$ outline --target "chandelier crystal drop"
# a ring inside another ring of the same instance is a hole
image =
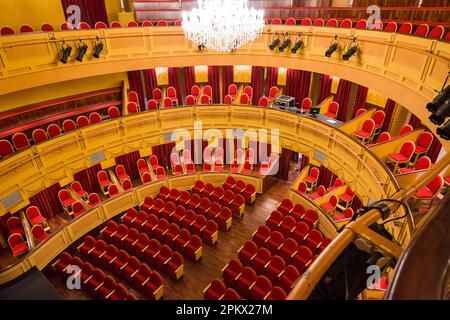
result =
[[[198,0],[198,7],[189,12],[183,12],[182,27],[185,36],[197,46],[220,52],[230,52],[258,38],[262,32],[265,24],[263,10],[256,10],[247,6],[247,0]]]

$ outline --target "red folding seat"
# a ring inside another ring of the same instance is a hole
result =
[[[217,221],[217,219],[221,212],[221,207],[220,203],[216,202],[212,202],[209,210],[207,210],[207,219],[215,221]]]
[[[333,240],[333,239],[329,237],[325,237],[322,241],[318,250],[317,254],[320,254]]]
[[[145,289],[146,283],[150,281],[150,276],[152,272],[152,271],[148,265],[144,263],[141,263],[137,272],[134,276],[133,279],[134,286],[139,292],[144,293],[146,288]]]
[[[102,188],[103,192],[108,189],[109,185],[111,185],[111,181],[110,181],[108,176],[106,172],[107,171],[102,170],[97,173],[97,178],[99,183]]]
[[[184,260],[182,256],[177,252],[174,252],[170,260],[167,262],[166,267],[166,271],[169,276],[176,280],[180,279],[182,277],[184,269]]]
[[[278,230],[282,233],[284,237],[289,237],[293,231],[296,225],[296,220],[291,216],[284,216],[282,221],[280,224]]]
[[[190,200],[188,204],[188,209],[194,211],[195,213],[200,205],[201,199],[199,194],[192,194]]]
[[[204,198],[211,199],[212,195],[214,192],[214,188],[213,184],[209,183],[206,183],[203,189],[199,195],[200,195]]]
[[[156,258],[157,256],[160,252],[162,247],[159,241],[155,239],[151,239],[149,242],[148,246],[145,250],[145,260],[148,264],[152,264],[156,263]]]
[[[93,271],[91,278],[90,276],[87,281],[83,284],[85,284],[85,288],[84,288],[92,297],[96,298],[99,294],[97,293],[99,289],[103,284],[106,276],[103,271],[97,268]]]
[[[363,123],[363,124],[360,130],[358,130],[353,133],[353,137],[357,140],[363,142],[361,143],[366,143],[370,142],[374,133],[375,127],[375,121],[372,119],[366,119]]]
[[[137,165],[138,171],[141,177],[144,173],[148,173],[149,171],[149,170],[146,163],[144,159],[138,159],[137,161]]]
[[[155,272],[151,272],[149,278],[149,279],[145,284],[145,292],[148,298],[152,300],[158,300],[162,298],[163,292],[163,281],[159,273]]]
[[[302,221],[307,224],[310,229],[316,226],[318,222],[318,214],[316,210],[312,209],[308,209],[305,214],[305,216]],[[332,204],[333,204],[335,200],[334,199]]]
[[[298,248],[297,253],[294,257],[292,264],[298,271],[300,274],[304,274],[303,273],[312,261],[313,254],[312,252],[309,248],[305,246],[302,246]]]
[[[70,254],[64,251],[60,254],[58,259],[52,264],[52,268],[56,271],[56,273],[60,275],[64,275],[67,268],[70,265],[73,258]]]
[[[0,31],[0,35],[4,36],[5,35],[11,35],[15,34],[14,28],[13,30],[11,27],[4,26],[6,27],[2,27]]]
[[[306,212],[306,210],[304,206],[298,203],[296,204],[295,204],[290,214],[297,222],[301,221],[303,219]]]
[[[273,231],[279,230],[278,229],[279,227],[282,222],[283,218],[283,214],[281,212],[277,211],[273,211],[269,217],[267,219],[265,224]]]
[[[331,19],[327,21],[326,26],[327,27],[338,27],[338,21],[335,19]]]
[[[428,35],[429,31],[429,25],[427,24],[422,24],[414,31],[414,35],[416,35],[426,37]]]
[[[350,19],[346,19],[342,21],[340,27],[343,28],[352,28],[352,21]]]
[[[265,276],[261,275],[259,276],[258,276],[254,285],[251,289],[249,299],[252,300],[266,300],[272,288],[272,284],[271,281]]]
[[[435,27],[429,32],[428,37],[434,39],[442,39],[443,35],[444,37],[445,30],[443,26],[439,25]]]
[[[85,116],[82,115],[82,116],[77,117],[77,120],[76,120],[78,128],[81,128],[89,126],[89,119]]]
[[[112,237],[113,239],[113,243],[119,248],[123,248],[124,246],[123,240],[127,237],[129,230],[129,229],[126,225],[122,224],[120,224],[117,229],[115,233]]]
[[[329,199],[328,198],[328,202],[324,203],[321,205],[320,206],[321,209],[328,214],[332,214],[336,208],[338,201],[338,199],[336,195],[331,195]]]
[[[15,133],[12,137],[12,141],[16,150],[16,151],[20,151],[30,147],[30,143],[27,136],[23,133],[21,132],[17,132],[19,133]]]
[[[319,247],[323,239],[324,238],[322,233],[318,230],[316,229],[312,229],[309,234],[307,238],[305,240],[305,245],[313,252],[311,253],[315,253]]]
[[[102,121],[102,119],[99,113],[95,112],[91,112],[93,113],[89,114],[89,121],[91,125],[98,123],[101,123]]]
[[[224,293],[221,300],[230,301],[240,300],[240,296],[239,295],[235,290],[231,288],[227,288]]]
[[[192,193],[195,194],[201,195],[203,190],[205,187],[205,183],[201,180],[196,180],[192,189]]]
[[[268,249],[264,248],[259,248],[253,260],[253,268],[256,272],[258,274],[264,274],[265,272],[265,266],[268,264],[272,257],[272,255]]]
[[[273,283],[278,283],[280,277],[283,270],[285,269],[286,265],[285,261],[279,256],[277,255],[273,255],[273,256],[269,263],[267,264],[266,269],[265,276]]]
[[[232,190],[226,190],[220,202],[222,206],[229,207],[231,208],[231,205],[234,200],[235,196]]]
[[[282,20],[279,18],[275,18],[271,20],[271,24],[274,25],[280,25],[282,24]]]
[[[115,169],[116,175],[122,183],[125,180],[129,180],[130,178],[130,177],[126,172],[125,167],[122,165],[117,165]]]
[[[48,137],[46,132],[45,131],[45,130],[38,128],[33,131],[32,136],[35,144],[44,142],[48,140]]]
[[[285,21],[285,25],[295,25],[297,24],[295,19],[293,18],[287,18]]]
[[[188,205],[190,201],[191,197],[190,193],[187,191],[181,191],[180,193],[180,197],[178,203],[183,206],[183,207],[187,209]]]
[[[343,214],[337,215],[335,217],[335,222],[342,222],[350,220],[353,216],[354,212],[352,208],[348,208],[344,210]]]
[[[300,276],[300,274],[296,267],[292,265],[288,265],[283,271],[281,275],[280,276],[279,286],[288,294],[291,290],[294,284],[298,279]]]
[[[414,168],[401,168],[400,167],[399,172],[403,174],[410,173],[417,171],[425,170],[430,168],[431,166],[431,161],[429,157],[425,156],[422,157],[418,159]]]
[[[95,238],[89,235],[87,236],[86,236],[82,244],[80,244],[77,248],[77,249],[80,253],[81,256],[85,258],[89,258],[90,254],[94,248],[97,242]]]
[[[258,247],[264,247],[266,243],[270,237],[272,232],[270,228],[266,226],[260,226],[253,234],[252,240],[256,243]]]
[[[192,236],[189,241],[185,247],[185,254],[187,258],[193,261],[197,261],[201,258],[202,254],[202,241],[200,237],[196,235],[192,235]],[[187,232],[189,232],[185,229],[182,229]]]
[[[126,266],[128,262],[129,258],[129,254],[125,251],[120,249],[116,259],[112,262],[113,266],[113,268],[112,269],[114,274],[120,277],[123,277],[123,270]]]
[[[238,160],[234,159],[233,158],[232,163],[230,167],[230,172],[233,173],[239,173],[240,169],[240,164],[239,166]]]
[[[117,282],[110,276],[105,276],[103,283],[100,287],[97,292],[97,298],[104,300],[106,300],[110,298],[114,293],[117,287]]]
[[[328,110],[325,114],[324,112],[324,116],[335,119],[336,118],[339,111],[339,105],[338,103],[333,101],[333,102],[330,103],[328,107]]]
[[[159,27],[163,27],[168,26],[168,22],[164,20],[160,20],[157,22],[157,26]]]
[[[170,225],[168,221],[168,220],[165,219],[163,218],[159,220],[157,225],[155,229],[154,230],[154,236],[159,242],[163,243],[164,241],[164,236],[165,234],[168,230]]]
[[[174,105],[174,103],[177,107],[178,105],[177,92],[175,88],[171,86],[170,85],[167,89],[167,99],[168,97],[171,101],[172,105]]]
[[[219,186],[214,188],[214,191],[211,198],[212,198],[212,201],[221,203],[220,202],[225,194],[225,190],[221,187]]]
[[[0,139],[0,158],[8,156],[14,153],[14,150],[12,144],[7,140],[2,139],[1,141]]]
[[[256,198],[256,189],[254,185],[252,184],[247,184],[247,185],[243,191],[243,195],[247,204],[251,204],[255,202]]]
[[[186,214],[186,210],[182,205],[178,205],[175,210],[174,214],[172,215],[172,219],[171,221],[179,225],[181,225],[182,221]]]
[[[164,210],[165,204],[164,200],[160,199],[156,199],[151,209],[151,214],[153,214],[157,216],[157,217],[161,217],[162,211]]]
[[[389,24],[388,22],[384,28],[385,33],[386,32],[390,32],[393,33],[397,32],[397,29],[398,27],[396,22],[389,22]]]
[[[49,137],[52,138],[61,135],[61,130],[59,126],[55,124],[50,124],[47,128],[47,132]]]
[[[130,228],[128,233],[126,237],[123,241],[123,246],[125,250],[131,254],[133,254],[135,251],[135,245],[139,239],[140,233],[137,229],[133,228]]]
[[[239,259],[244,266],[248,266],[252,265],[253,260],[257,254],[258,248],[256,244],[252,241],[246,241],[242,247],[238,250],[238,253]]]
[[[81,185],[81,183],[77,181],[74,181],[70,186],[71,189],[80,197],[86,200],[88,196],[87,190],[86,192]]]
[[[315,19],[313,23],[314,26],[325,26],[325,23],[323,19],[319,18],[317,19]]]
[[[412,126],[408,124],[405,125],[401,128],[399,132],[398,137],[401,137],[406,135],[410,133],[414,130]]]
[[[170,201],[166,202],[165,206],[162,212],[161,213],[161,218],[163,218],[167,220],[167,221],[171,221],[172,220],[172,216],[175,212],[176,208],[176,204]]]
[[[279,249],[280,249],[284,241],[284,237],[281,233],[277,231],[273,231],[267,241],[265,245],[265,246],[272,254],[273,255],[277,254]]]
[[[245,201],[244,197],[240,194],[236,194],[234,197],[233,201],[231,202],[230,207],[231,210],[233,215],[239,216],[242,217],[244,213],[245,207]],[[229,191],[228,189],[227,193]]]
[[[420,156],[426,155],[433,141],[433,135],[429,132],[424,132],[419,135],[419,136],[416,141],[415,145],[415,149],[412,160],[413,160],[414,164]]]
[[[80,272],[81,277],[81,281],[84,283],[88,281],[88,280],[92,275],[95,269],[94,268],[89,262],[82,262],[81,261],[82,260],[76,260],[76,264],[73,264],[80,267],[81,267],[81,274]],[[80,262],[81,262],[82,263],[78,264]]]
[[[267,300],[286,300],[287,296],[283,289],[277,286],[273,286],[267,298]]]
[[[332,192],[333,191],[337,188],[341,187],[343,184],[343,183],[342,179],[338,178],[337,178],[332,186],[328,187],[327,190],[328,192]]]
[[[282,257],[287,264],[290,264],[293,259],[293,258],[297,252],[298,246],[297,241],[292,238],[286,238],[283,243],[282,247],[280,249],[278,254]]]
[[[76,125],[74,121],[70,119],[65,119],[63,123],[63,129],[65,133],[73,131],[77,129]]]
[[[138,237],[137,241],[134,245],[134,251],[135,255],[141,259],[145,259],[145,252],[149,245],[150,241],[150,239],[147,234],[143,233],[140,233]]]
[[[218,226],[221,231],[226,231],[230,229],[231,228],[232,220],[232,213],[230,209],[226,207],[222,207],[220,211],[220,213],[217,219]]]
[[[220,280],[219,279],[215,279],[211,281],[211,282],[203,291],[205,299],[208,300],[220,300],[223,296],[225,292],[225,287],[224,283]]]
[[[58,198],[61,204],[66,212],[69,213],[71,212],[71,206],[75,201],[71,196],[69,192],[65,189],[63,189],[58,192]]]
[[[80,201],[75,201],[72,205],[72,209],[74,217],[77,217],[82,215],[87,211],[84,208],[83,203]]]
[[[118,108],[114,106],[113,106],[108,109],[108,117],[111,119],[115,119],[120,117],[120,112]]]
[[[303,243],[309,233],[310,229],[308,225],[304,222],[298,222],[292,233],[292,238],[300,245]]]
[[[226,285],[232,287],[236,287],[237,281],[238,277],[239,278],[243,271],[243,266],[242,264],[239,260],[235,259],[231,259],[229,262],[222,270],[223,277]]]
[[[399,153],[388,154],[388,157],[386,162],[387,164],[391,163],[394,164],[393,173],[397,173],[397,171],[400,165],[408,164],[411,159],[413,154],[415,150],[415,146],[414,142],[410,141],[405,141],[407,142],[404,142]]]
[[[33,237],[36,241],[37,246],[39,244],[40,244],[49,238],[49,235],[45,232],[44,228],[40,225],[36,225],[32,227],[31,232],[33,236]]]
[[[228,176],[226,180],[223,185],[224,190],[233,190],[236,184],[236,180],[231,176]]]
[[[190,230],[196,219],[196,215],[194,211],[190,209],[188,209],[184,218],[182,221],[182,227],[188,230]]]
[[[115,221],[111,220],[109,220],[106,225],[107,226],[100,231],[100,232],[104,240],[109,243],[113,243],[113,237],[117,231],[118,227],[118,225]]]
[[[17,233],[22,234],[24,234],[24,229],[21,221],[18,217],[14,216],[11,217],[7,219],[6,224],[9,234]]]
[[[244,297],[248,299],[250,294],[250,289],[255,283],[257,278],[257,274],[256,273],[252,268],[247,266],[243,268],[243,270],[241,274],[237,280],[236,288],[238,292],[242,294]]]
[[[284,215],[288,215],[292,210],[294,205],[292,201],[293,200],[287,199],[283,199],[277,209],[278,209],[278,211]]]
[[[136,257],[132,256],[131,255],[128,259],[127,263],[123,270],[123,278],[128,284],[133,285],[134,281],[133,277],[134,277],[137,272],[138,272],[141,265],[141,263]]]
[[[168,245],[172,248],[175,249],[175,242],[180,233],[180,229],[179,226],[174,223],[171,223],[167,231],[164,236],[164,243]]]
[[[236,183],[232,189],[232,191],[236,194],[240,193],[244,191],[246,187],[246,183],[243,181],[239,179],[236,182]]]
[[[118,284],[117,288],[116,289],[109,299],[112,300],[136,300],[136,298],[126,290],[126,289],[122,284]]]
[[[97,240],[94,245],[93,249],[88,251],[88,255],[86,255],[86,258],[89,258],[96,265],[101,265],[102,263],[102,257],[106,252],[108,245],[105,241],[101,240]]]
[[[197,101],[200,95],[201,91],[200,87],[197,85],[193,85],[191,88],[191,94],[195,100],[196,101]]]
[[[128,208],[126,213],[122,216],[121,217],[122,223],[123,223],[129,227],[133,227],[133,224],[134,222],[137,218],[138,213],[136,209],[132,208]]]
[[[106,249],[105,253],[100,256],[99,256],[101,260],[101,263],[105,269],[111,271],[113,267],[112,262],[115,260],[119,253],[119,249],[114,245],[113,244],[109,244]]]
[[[112,184],[108,186],[108,192],[109,198],[113,198],[119,195],[120,193],[118,188],[117,185],[113,184]]]
[[[258,106],[263,107],[268,107],[269,105],[269,99],[266,97],[264,96],[260,98],[259,101]]]
[[[94,207],[100,204],[101,202],[99,197],[97,193],[90,193],[88,197],[88,204],[92,207]]]
[[[355,194],[353,190],[349,187],[347,187],[344,193],[340,195],[339,196],[339,203],[345,208],[349,207],[350,206],[355,196]]]
[[[203,230],[206,228],[207,219],[203,216],[201,215],[197,215],[191,227],[191,233],[197,235],[201,237],[202,235]]]
[[[147,196],[144,198],[144,202],[140,205],[140,209],[144,211],[148,214],[150,214],[154,205],[155,201],[154,201],[153,197],[149,196]]]
[[[197,171],[196,171],[194,163],[190,163],[186,164],[186,170],[187,174],[192,175],[192,174],[196,174]]]
[[[172,257],[173,253],[171,248],[165,244],[160,247],[160,250],[157,254],[155,258],[156,265],[158,269],[162,271],[166,271],[166,267],[168,262]]]

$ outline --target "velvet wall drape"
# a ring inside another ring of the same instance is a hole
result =
[[[80,182],[83,188],[89,193],[99,193],[101,192],[101,188],[98,182],[97,175],[98,172],[102,170],[102,168],[100,164],[96,164],[96,165],[74,174],[74,180]]]
[[[221,98],[224,98],[228,93],[228,88],[230,84],[234,83],[234,67],[232,66],[223,66],[222,69],[222,83],[223,89],[222,87],[223,97]]]
[[[287,96],[291,96],[295,98],[296,105],[301,103],[303,99],[309,96],[310,83],[311,79],[311,72],[307,71],[292,69],[288,69],[286,77],[286,84],[285,93]]]
[[[264,94],[263,91],[263,84],[264,78],[263,80],[264,74],[264,68],[259,66],[253,66],[252,68],[251,85],[253,89],[253,93],[252,102],[253,105],[258,105],[260,97]]]
[[[365,108],[365,104],[367,99],[368,92],[368,88],[363,86],[359,85],[357,90],[355,102],[353,109],[352,116],[353,119],[356,115],[357,110],[361,108]]]
[[[381,132],[388,131],[390,131],[389,130],[392,120],[393,115],[395,110],[396,102],[390,99],[388,99],[384,108],[385,116],[384,122],[381,128]]]
[[[267,67],[266,69],[265,88],[265,96],[269,96],[270,87],[277,86],[278,78],[278,68],[276,67]]]
[[[191,67],[184,67],[184,88],[185,96],[189,95],[191,94],[191,90],[193,85],[196,84],[195,77],[195,67]]]
[[[139,151],[135,151],[115,158],[115,161],[117,165],[121,165],[120,164],[124,166],[126,171],[130,176],[133,179],[138,179],[139,177],[139,172],[137,168],[137,162],[140,157]]]
[[[80,18],[81,22],[87,22],[93,29],[96,22],[101,21],[109,25],[105,1],[106,0],[61,0],[65,17],[67,19],[74,13],[72,12],[67,13],[67,8],[72,5],[79,6],[81,11],[81,16]]]
[[[330,96],[331,89],[332,83],[332,77],[329,75],[324,75],[324,73],[321,77],[321,81],[319,99],[318,104],[322,103],[326,98]]]
[[[144,110],[145,105],[144,90],[142,82],[141,73],[140,69],[135,71],[130,71],[126,74],[128,74],[128,79],[131,92],[132,91],[138,92],[137,93],[139,97],[139,103],[142,111],[143,110]]]
[[[169,67],[168,70],[169,86],[171,86],[175,88],[177,92],[177,96],[178,102],[179,105],[183,105],[182,92],[180,76],[180,68],[178,67]]]
[[[155,69],[146,69],[148,70],[144,70],[144,78],[145,90],[147,98],[148,99],[152,99],[153,97],[153,89],[157,88],[158,87],[156,73]]]
[[[339,103],[339,111],[337,116],[336,119],[342,121],[347,121],[348,105],[350,94],[351,87],[352,83],[349,81],[342,79],[339,82],[339,83],[336,95],[334,99],[334,101],[335,101]]]
[[[59,183],[57,183],[41,191],[35,195],[29,198],[30,205],[33,205],[38,207],[45,218],[49,219],[55,215],[63,212],[63,208],[59,202],[58,193],[62,188],[59,185]]]
[[[213,103],[216,104],[220,103],[220,67],[216,66],[208,66],[208,84],[212,87],[213,95]]]

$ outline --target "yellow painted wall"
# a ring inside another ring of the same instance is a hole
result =
[[[12,1],[2,0],[0,3],[0,26],[9,26],[13,28],[18,32],[20,25],[25,23],[29,24],[39,31],[42,23],[50,23],[58,29],[61,24],[65,21],[61,0],[16,0]]]
[[[159,68],[155,68],[155,70],[157,81],[157,85],[160,86],[167,86],[169,85],[168,72],[168,68],[164,67],[157,67]]]
[[[117,21],[119,20],[118,15],[118,13],[122,11],[121,8],[121,4],[120,0],[105,0],[105,4],[109,22],[111,23],[113,21]]]
[[[237,83],[250,83],[251,81],[252,66],[246,65],[235,65],[234,68],[234,82]]]
[[[333,76],[332,79],[332,83],[330,91],[331,94],[336,94],[337,92],[340,80],[340,78],[335,76]]]
[[[128,87],[127,73],[118,73],[114,74],[93,77],[77,80],[61,82],[55,84],[37,87],[10,94],[0,96],[0,113],[9,109],[54,99],[104,89],[116,87],[120,86],[122,81],[125,81],[126,87]]]
[[[198,83],[204,83],[208,82],[208,66],[203,65],[201,66],[195,66],[195,81]]]
[[[387,99],[389,99],[385,96],[371,89],[369,89],[367,97],[367,103],[384,108],[386,105]]]
[[[286,85],[287,73],[287,68],[281,67],[278,68],[278,73],[277,84],[281,86],[285,86]]]

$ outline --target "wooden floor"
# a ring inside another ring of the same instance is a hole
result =
[[[242,246],[245,241],[251,239],[253,232],[261,225],[265,223],[265,220],[287,194],[288,188],[288,182],[284,181],[278,181],[263,195],[258,195],[254,204],[246,207],[245,213],[242,219],[233,217],[233,222],[231,230],[227,232],[219,232],[219,240],[215,246],[204,245],[202,259],[195,263],[185,259],[184,276],[178,281],[173,280],[163,273],[159,272],[163,278],[164,288],[164,299],[173,300],[203,299],[203,295],[202,290],[209,284],[212,279],[217,278],[222,279],[221,273],[221,269],[227,264],[230,259],[237,257],[237,250]],[[60,293],[64,299],[74,299],[78,300],[91,299],[80,290],[69,290],[65,287],[65,283],[50,270],[46,270],[46,275]],[[145,299],[145,297],[128,287],[132,293],[141,299]]]

